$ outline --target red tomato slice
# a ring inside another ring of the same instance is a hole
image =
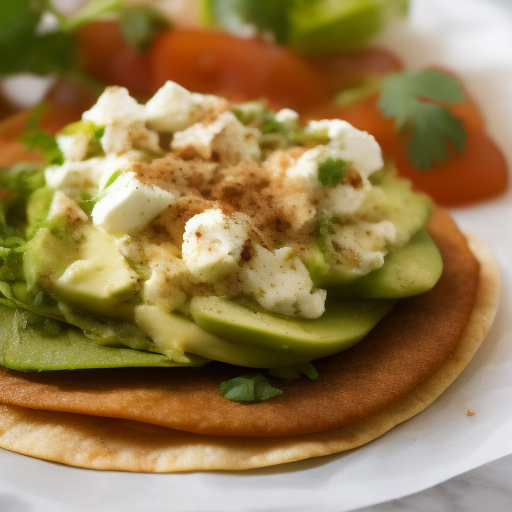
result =
[[[467,129],[466,150],[464,154],[453,154],[450,160],[427,172],[420,172],[412,166],[403,149],[395,154],[396,164],[400,174],[412,180],[417,187],[430,195],[440,204],[447,206],[457,206],[492,198],[503,192],[508,187],[508,167],[504,155],[494,142],[482,131],[471,127]]]
[[[92,22],[82,27],[78,32],[80,53],[84,68],[109,85],[118,85],[128,88],[132,94],[141,94],[148,95],[152,93],[147,64],[146,54],[138,52],[126,42],[121,33],[117,22]]]
[[[334,93],[337,93],[346,88],[352,86],[365,80],[382,76],[388,73],[399,71],[404,68],[402,62],[393,54],[386,50],[378,48],[368,48],[352,52],[314,57],[308,60],[322,75],[327,82]]]
[[[219,94],[235,101],[242,101],[265,98],[275,107],[287,107],[302,111],[318,103],[326,101],[330,96],[330,91],[324,79],[307,61],[288,50],[259,40],[238,38],[224,33],[193,30],[173,30],[159,35],[149,53],[149,59],[153,85],[155,89],[160,87],[168,80],[176,81],[188,89],[197,92]]]

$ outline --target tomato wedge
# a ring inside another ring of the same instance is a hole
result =
[[[108,85],[118,85],[128,88],[132,94],[150,95],[154,92],[151,87],[147,65],[147,56],[128,45],[122,35],[117,22],[113,21],[101,21],[86,24],[78,32],[80,55],[84,68]]]
[[[158,35],[148,55],[153,89],[158,89],[168,80],[176,81],[186,88],[197,92],[218,94],[235,101],[244,101],[265,98],[274,108],[287,107],[302,111],[326,100],[331,97],[331,92],[326,82],[319,72],[304,59],[283,47],[279,47],[256,39],[241,39],[221,32],[190,30],[172,30]]]
[[[360,50],[346,53],[318,56],[309,59],[309,61],[322,75],[333,92],[337,93],[348,87],[351,87],[365,81],[381,77],[388,73],[399,71],[404,68],[402,62],[393,54],[385,49],[377,48],[367,48]]]

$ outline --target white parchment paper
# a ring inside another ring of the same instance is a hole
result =
[[[344,454],[266,469],[232,473],[200,473],[165,475],[131,474],[82,470],[36,460],[0,450],[0,511],[5,512],[68,512],[93,510],[115,512],[257,512],[342,512],[411,494],[502,456],[512,453],[512,206],[511,192],[497,200],[454,211],[454,215],[463,229],[477,233],[493,247],[500,264],[503,280],[503,296],[496,321],[484,344],[468,367],[451,387],[427,410],[368,445]],[[512,13],[489,0],[412,0],[413,8],[408,23],[382,38],[382,43],[396,51],[410,67],[420,67],[431,64],[444,64],[458,72],[483,108],[488,120],[489,131],[505,152],[512,165]],[[468,409],[474,412],[473,417],[466,414]]]

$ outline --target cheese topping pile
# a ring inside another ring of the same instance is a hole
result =
[[[380,148],[373,137],[340,120],[325,120],[300,126],[297,114],[286,108],[275,114],[258,102],[234,105],[219,97],[192,93],[169,81],[143,106],[123,88],[109,87],[80,122],[66,128],[56,139],[66,161],[60,166],[51,166],[45,171],[46,183],[55,190],[49,216],[64,216],[73,230],[91,224],[114,240],[118,250],[140,277],[137,291],[144,302],[168,312],[178,309],[185,311],[189,300],[196,295],[217,295],[230,298],[249,297],[273,313],[317,319],[325,310],[326,290],[315,288],[310,273],[319,250],[329,265],[362,275],[382,266],[388,246],[396,240],[395,225],[381,218],[365,200],[372,188],[370,176],[384,166]]]

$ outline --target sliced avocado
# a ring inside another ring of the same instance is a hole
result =
[[[194,354],[210,359],[240,366],[259,368],[266,368],[287,366],[307,361],[303,355],[288,351],[274,350],[245,344],[235,340],[222,339],[206,331],[185,317],[172,313],[167,313],[154,306],[142,305],[135,308],[135,320],[137,324],[153,341],[166,356],[175,361],[187,361]]]
[[[330,53],[350,50],[360,47],[384,28],[389,22],[406,14],[408,6],[408,0],[319,0],[321,1],[296,2],[290,14],[290,22],[289,45],[300,52],[309,54],[320,53]]]
[[[212,334],[229,341],[235,341],[248,348],[257,348],[273,350],[291,354],[296,363],[309,361],[345,350],[359,341],[389,312],[396,302],[392,300],[354,299],[328,300],[326,304],[326,311],[320,318],[314,319],[294,318],[272,314],[259,307],[246,307],[242,304],[218,297],[193,297],[190,308],[193,318],[199,327]]]
[[[79,257],[79,244],[69,235],[64,232],[53,233],[49,227],[44,227],[39,229],[28,245],[27,249],[23,255],[23,265],[25,278],[29,290],[33,291],[37,291],[39,287],[48,288],[57,277],[63,273],[67,266],[68,266]]]
[[[429,197],[424,194],[413,191],[409,181],[402,179],[398,179],[391,175],[385,175],[382,180],[369,191],[365,201],[368,205],[368,209],[363,203],[362,210],[372,211],[377,220],[389,220],[396,228],[396,244],[389,247],[388,256],[409,241],[411,237],[426,225],[432,212],[433,204]],[[316,247],[311,250],[305,263],[312,278],[314,284],[318,287],[343,288],[348,290],[352,286],[357,288],[357,282],[364,277],[353,269],[346,267],[329,265],[330,256]],[[377,295],[372,294],[363,296],[385,298],[379,291]],[[365,286],[371,288],[371,278]],[[396,283],[396,289],[400,288],[400,284]],[[388,298],[393,298],[397,295],[392,295]],[[422,258],[425,263],[426,258]]]
[[[93,226],[84,226],[85,241],[80,245],[80,257],[69,265],[62,274],[56,279],[51,288],[52,293],[58,298],[80,310],[108,316],[110,311],[133,296],[138,279],[137,275],[130,267],[118,250],[113,239]]]
[[[367,195],[361,208],[365,209],[367,204],[369,209],[373,210],[379,214],[382,218],[393,223],[396,229],[397,240],[398,245],[402,244],[403,240],[407,240],[415,233],[426,225],[429,219],[433,209],[433,204],[431,199],[426,195],[411,188],[411,182],[405,179],[397,178],[392,175],[386,174],[378,184],[374,185]]]
[[[421,294],[434,287],[441,275],[443,268],[442,258],[436,245],[426,231],[422,229],[416,233],[410,241],[405,245],[388,254],[382,267],[354,281],[338,287],[328,288],[329,297],[356,297],[379,298],[401,298]]]
[[[248,26],[257,28],[260,33],[272,34],[276,42],[290,46],[304,53],[329,53],[349,50],[363,45],[370,38],[375,35],[394,19],[405,15],[408,5],[408,0],[256,0],[202,0],[202,22],[208,25],[216,24],[236,34]]]
[[[3,334],[0,338],[0,364],[9,368],[22,371],[36,371],[128,367],[147,367],[200,366],[205,363],[206,359],[197,357],[191,358],[188,364],[173,362],[163,355],[124,348],[116,348],[101,346],[88,338],[79,329],[63,327],[60,331],[58,327],[50,336],[47,329],[41,328],[47,320],[41,316],[2,306],[0,310],[0,330]]]

